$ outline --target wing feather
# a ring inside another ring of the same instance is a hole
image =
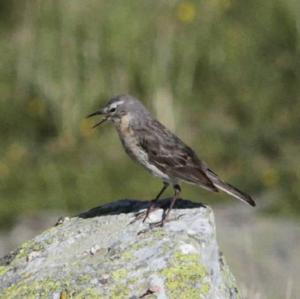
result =
[[[143,129],[139,129],[137,136],[139,136],[139,142],[142,147],[148,154],[149,162],[155,165],[157,168],[166,173],[171,177],[187,181],[188,182],[199,185],[211,191],[218,192],[218,190],[206,174],[205,171],[207,167],[196,155],[192,149],[186,145],[176,136],[164,127],[162,124],[155,120],[150,123],[146,126],[143,126]]]

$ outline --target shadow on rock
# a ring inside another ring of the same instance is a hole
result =
[[[135,213],[147,208],[151,202],[128,199],[122,199],[124,200],[119,200],[112,203],[105,204],[105,205],[93,208],[76,216],[84,219],[91,218],[99,216],[108,215],[115,215],[123,213],[127,214],[128,213]],[[192,202],[188,200],[182,199],[178,199],[174,205],[173,209],[187,209],[203,207],[206,208],[205,204]],[[171,198],[167,198],[157,201],[156,207],[164,209],[167,209],[170,205]]]

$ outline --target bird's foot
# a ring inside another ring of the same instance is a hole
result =
[[[129,223],[132,224],[141,219],[143,219],[142,223],[143,221],[143,224],[152,212],[158,209],[158,208],[155,207],[155,202],[153,201],[151,201],[149,207],[145,210],[135,213],[134,216],[135,218]]]
[[[162,219],[162,220],[155,222],[149,223],[149,227],[138,232],[138,235],[140,235],[151,231],[156,228],[162,228],[166,222],[169,222],[173,220],[174,219]]]
[[[141,219],[143,219],[142,222],[144,223],[149,216],[150,214],[151,213],[158,209],[159,208],[154,208],[148,211],[148,209],[134,214],[134,219],[129,223],[132,224]]]
[[[144,216],[143,220],[143,224],[149,216],[150,214],[151,213],[158,209],[158,208],[155,207],[153,203],[151,203],[149,207],[147,209],[143,215]]]
[[[167,220],[163,220],[163,219],[157,222],[150,223],[149,226],[151,229],[159,227],[163,227],[166,221]]]
[[[132,221],[131,220],[129,224],[133,224],[142,218],[143,218],[143,216],[145,213],[145,211],[141,212],[139,212],[134,214],[134,217]]]
[[[150,229],[151,228],[162,227],[164,226],[164,224],[180,219],[183,215],[184,217],[183,213],[182,215],[180,215],[173,217],[165,217],[161,219],[161,220],[157,222],[153,222],[149,224]]]
[[[175,220],[168,217],[169,213],[166,213],[164,212],[160,221],[154,222],[153,222],[149,224],[150,228],[163,227],[165,223],[169,222],[173,220]]]

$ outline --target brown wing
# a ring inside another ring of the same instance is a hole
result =
[[[191,148],[186,145],[176,136],[165,128],[162,124],[155,120],[147,124],[147,126],[143,126],[143,129],[138,129],[139,142],[143,148],[148,154],[149,162],[155,165],[157,168],[166,173],[171,177],[176,178],[199,185],[211,191],[218,192],[218,190],[204,172],[207,168],[205,164],[201,161],[198,158]]]

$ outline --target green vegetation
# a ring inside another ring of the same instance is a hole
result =
[[[73,213],[119,198],[127,197],[149,199],[156,194],[161,184],[129,161],[121,148],[114,130],[107,126],[94,131],[90,128],[92,124],[84,117],[114,94],[129,92],[140,97],[157,116],[193,147],[220,175],[256,196],[259,204],[268,198],[268,211],[299,215],[300,207],[300,160],[299,149],[300,87],[300,2],[295,0],[238,1],[234,0],[192,1],[148,1],[134,0],[98,1],[35,0],[21,1],[3,0],[0,6],[0,139],[0,228],[11,224],[18,215],[35,214],[41,209],[66,209]],[[194,199],[214,199],[230,202],[226,196],[215,196],[192,187],[184,187],[184,196]]]

